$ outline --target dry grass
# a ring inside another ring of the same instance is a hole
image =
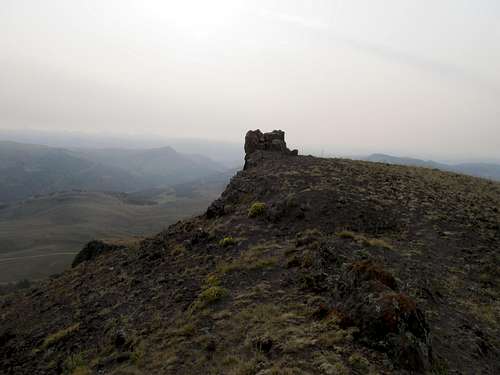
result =
[[[219,246],[224,248],[233,246],[237,244],[237,242],[233,237],[229,236],[225,237],[219,241]]]
[[[270,255],[275,248],[271,245],[268,246],[264,245],[256,245],[258,246],[251,247],[243,251],[238,258],[233,259],[229,261],[221,262],[217,268],[217,274],[222,276],[231,272],[243,270],[253,270],[265,268],[270,268],[274,266],[278,263],[278,257],[274,255]]]
[[[191,313],[204,308],[221,300],[229,295],[229,291],[227,289],[217,286],[211,286],[200,293],[194,302],[190,305],[189,310]]]
[[[42,344],[42,348],[47,348],[56,344],[68,336],[78,331],[80,327],[80,323],[76,323],[66,328],[52,334],[46,337]]]
[[[387,241],[383,239],[377,238],[370,238],[365,235],[356,233],[352,231],[342,230],[343,231],[336,232],[336,236],[343,239],[348,239],[353,240],[367,247],[377,247],[389,250],[394,250],[393,246]]]

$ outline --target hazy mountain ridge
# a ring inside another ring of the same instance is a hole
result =
[[[146,136],[140,134],[132,136],[127,135],[88,134],[76,132],[24,130],[6,130],[0,129],[0,139],[5,139],[20,143],[35,144],[45,145],[50,147],[74,150],[84,150],[123,149],[125,144],[127,149],[136,150],[146,150],[164,147],[166,144],[172,147],[178,152],[186,155],[199,154],[209,156],[215,161],[227,167],[232,168],[240,165],[244,154],[241,145],[237,143],[203,139],[189,138],[173,138]]]
[[[93,162],[107,165],[118,168],[125,171],[138,178],[143,179],[151,187],[158,187],[187,182],[208,175],[226,170],[226,167],[213,161],[206,156],[199,155],[181,154],[177,152],[174,148],[168,146],[159,148],[143,150],[115,149],[86,149],[72,151],[77,155]]]
[[[32,196],[47,194],[57,191],[75,190],[129,192],[182,183],[215,173],[225,171],[225,167],[205,157],[180,154],[170,147],[145,150],[110,149],[106,150],[72,150],[4,141],[0,141],[0,172],[2,176],[0,183],[0,201],[5,203],[28,198]]]
[[[359,158],[362,160],[392,164],[414,166],[439,169],[444,171],[448,171],[458,173],[500,181],[500,164],[478,162],[474,163],[469,163],[449,164],[437,162],[430,160],[424,160],[406,157],[399,157],[383,154],[373,154],[366,157]]]

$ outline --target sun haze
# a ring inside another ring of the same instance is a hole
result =
[[[471,1],[390,1],[378,2],[357,0],[349,1],[254,1],[228,0],[138,1],[122,0],[96,1],[55,0],[48,2],[29,0],[3,0],[0,9],[0,129],[63,130],[118,134],[148,134],[169,137],[203,138],[239,142],[247,128],[286,129],[290,143],[331,153],[383,152],[448,159],[500,159],[500,22],[500,2],[491,0]]]

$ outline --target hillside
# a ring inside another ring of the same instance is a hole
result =
[[[245,168],[232,179],[221,197],[212,203],[204,215],[184,220],[133,247],[92,242],[78,255],[73,269],[28,290],[0,299],[0,366],[6,374],[288,374],[500,374],[499,356],[500,280],[499,276],[500,214],[500,183],[428,169],[339,159],[323,159],[298,155],[286,148],[282,133],[247,133]]]
[[[183,154],[179,153],[171,147],[162,147],[160,148],[135,150],[131,149],[86,149],[74,150],[75,154],[83,158],[91,161],[95,163],[107,165],[121,169],[146,182],[149,187],[164,186],[188,182],[201,177],[225,171],[227,168],[205,156],[193,154]]]
[[[179,153],[170,147],[143,150],[111,149],[94,150],[88,149],[73,150],[12,142],[0,141],[0,173],[3,177],[0,181],[0,203],[7,203],[60,191],[77,190],[127,192],[164,187],[189,182],[216,173],[224,172],[228,169],[206,157],[198,155],[188,155]]]
[[[361,159],[368,161],[411,166],[415,166],[439,169],[445,171],[449,171],[493,180],[500,181],[500,165],[491,163],[468,163],[452,164],[440,163],[429,160],[427,161],[419,159],[403,157],[398,157],[382,154],[373,154],[369,156]]]
[[[215,161],[224,165],[229,168],[240,166],[244,153],[239,143],[231,143],[199,138],[164,138],[160,136],[150,136],[143,134],[128,135],[124,134],[111,136],[102,133],[94,134],[76,132],[72,132],[25,129],[0,129],[0,139],[8,139],[18,143],[41,144],[53,147],[73,150],[112,149],[123,149],[124,145],[130,149],[144,150],[157,148],[161,148],[165,145],[172,146],[178,153],[189,155],[195,154],[208,155]]]
[[[12,142],[0,141],[0,173],[3,177],[0,181],[0,203],[7,203],[27,198],[35,195],[46,194],[57,191],[75,189],[109,191],[129,191],[138,189],[142,186],[140,180],[123,170],[95,163],[79,158],[67,150],[36,145],[22,144]]]
[[[58,192],[10,204],[0,209],[0,283],[15,282],[24,279],[40,279],[67,269],[75,255],[89,241],[95,239],[107,239],[128,238],[154,234],[180,219],[201,213],[211,201],[220,195],[232,174],[230,171],[168,188],[156,189],[129,194],[80,191]]]

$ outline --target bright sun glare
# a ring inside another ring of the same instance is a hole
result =
[[[236,22],[243,9],[242,2],[237,0],[220,0],[216,1],[198,0],[184,0],[181,2],[169,3],[164,6],[170,20],[177,31],[185,35],[198,38],[209,37],[213,37],[231,29]]]

